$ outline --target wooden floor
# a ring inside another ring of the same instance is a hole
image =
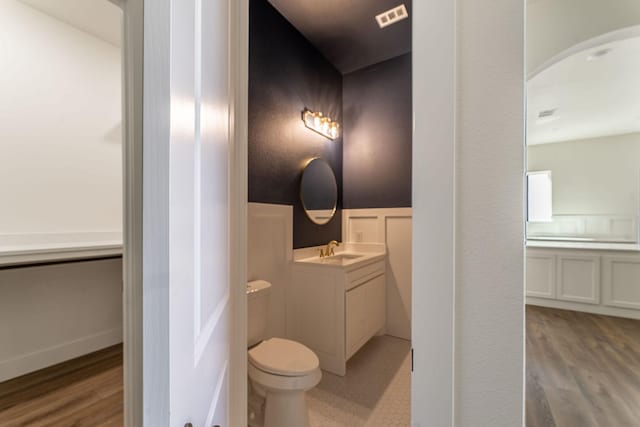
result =
[[[0,426],[40,426],[73,427],[123,426],[123,391],[122,346],[115,346],[95,353],[8,381],[0,383]]]
[[[526,427],[580,427],[601,426],[605,427],[640,426],[640,321],[532,306],[527,306],[526,377]]]
[[[526,369],[526,427],[607,427],[640,426],[640,321],[531,306],[527,306]],[[122,347],[117,346],[0,384],[0,426],[51,426],[68,427],[123,426]]]

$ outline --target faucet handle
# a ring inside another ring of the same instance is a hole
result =
[[[329,254],[325,255],[324,250],[324,248],[320,248],[320,252],[319,257],[321,258],[325,258],[323,257],[328,256],[328,255]]]

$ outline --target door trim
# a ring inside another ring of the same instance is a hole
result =
[[[247,426],[247,309],[245,285],[247,281],[247,257],[248,163],[248,107],[249,33],[249,0],[229,0],[229,7],[229,56],[230,78],[229,85],[230,107],[229,115],[230,119],[229,127],[230,133],[229,197],[230,239],[229,243],[230,265],[230,291],[231,325],[229,385],[229,410],[230,426]]]
[[[122,28],[123,32],[123,102],[123,185],[124,198],[123,259],[123,270],[124,284],[123,288],[124,394],[124,424],[128,427],[143,426],[142,349],[142,183],[142,160],[143,64],[143,0],[123,0],[117,3],[123,10]]]

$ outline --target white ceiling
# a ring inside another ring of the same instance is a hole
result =
[[[120,8],[112,3],[108,0],[19,0],[23,3],[79,29],[95,36],[109,43],[117,46],[121,46],[121,26],[122,12]]]
[[[640,36],[628,39],[611,42],[573,54],[544,70],[531,79],[527,85],[527,143],[531,145],[630,133],[640,132]],[[552,118],[538,119],[540,111],[556,109]],[[611,49],[609,53],[594,60],[588,57],[603,49]]]

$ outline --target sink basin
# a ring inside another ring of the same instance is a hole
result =
[[[337,263],[339,264],[348,261],[354,260],[363,257],[363,255],[357,254],[339,254],[332,256],[323,258],[321,262],[333,263]]]
[[[338,268],[350,270],[384,258],[385,254],[380,246],[380,252],[366,251],[359,251],[358,248],[348,248],[344,251],[341,251],[332,256],[324,257],[320,258],[318,248],[310,248],[306,251],[307,257],[296,259],[294,263],[321,266],[325,266],[328,268]],[[315,256],[308,256],[313,254],[315,251]]]
[[[358,259],[363,257],[365,255],[359,254],[349,254],[344,253],[338,254],[333,256],[321,258],[317,258],[314,262],[323,264],[342,265],[353,262]]]

